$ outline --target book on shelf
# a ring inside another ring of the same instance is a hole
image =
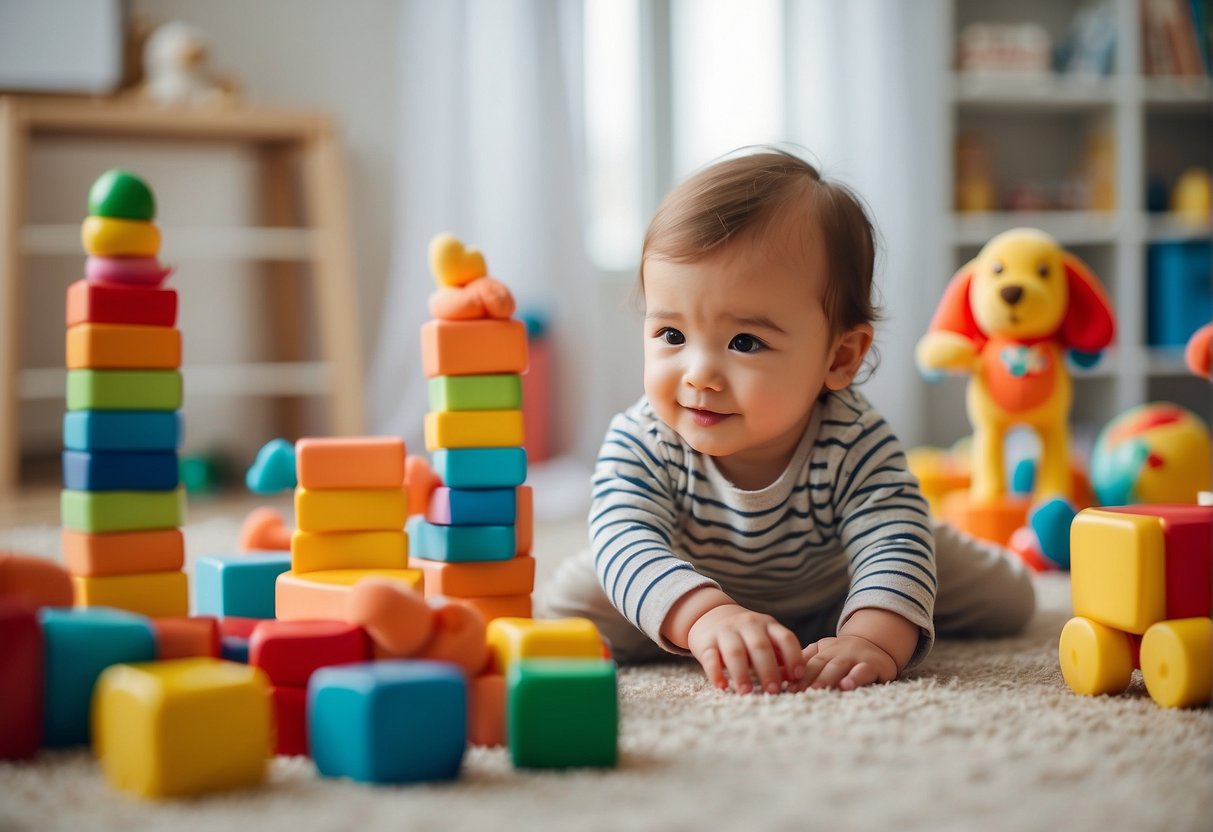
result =
[[[1210,75],[1210,55],[1213,45],[1210,41],[1211,0],[1140,0],[1142,36],[1142,70],[1147,76],[1196,78]]]

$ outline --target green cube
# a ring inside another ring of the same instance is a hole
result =
[[[80,369],[67,371],[67,410],[131,410],[174,411],[180,409],[183,395],[182,376],[180,371],[153,371],[149,370],[117,371]]]
[[[508,675],[507,736],[514,766],[524,768],[615,767],[617,759],[618,706],[615,662],[601,659],[531,659],[512,663]]]
[[[429,379],[428,386],[430,410],[434,412],[520,409],[522,405],[521,376],[514,374],[498,374],[494,375],[440,376]]]
[[[85,491],[66,489],[61,492],[61,522],[65,528],[88,533],[132,531],[180,527],[184,522],[184,490],[179,488],[171,491]]]

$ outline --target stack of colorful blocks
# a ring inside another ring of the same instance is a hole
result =
[[[390,579],[416,590],[421,590],[422,573],[409,567],[409,539],[404,527],[408,512],[404,482],[405,444],[398,437],[304,438],[296,446],[297,487],[295,492],[296,530],[291,539],[291,569],[276,577],[275,615],[282,620],[324,619],[340,621],[346,619],[348,594],[356,582],[369,577]]]
[[[457,318],[445,307],[431,300],[431,311],[438,314],[420,328],[423,369],[429,381],[429,411],[425,418],[425,445],[433,455],[433,468],[444,484],[431,494],[424,518],[416,517],[409,524],[414,556],[411,564],[424,572],[426,597],[444,596],[477,609],[487,621],[501,617],[530,617],[535,564],[531,557],[532,499],[530,488],[524,485],[526,471],[520,374],[528,367],[525,324],[479,306],[461,307]],[[486,276],[482,256],[466,250],[456,239],[443,234],[431,245],[431,264],[440,287],[437,298],[477,297],[482,282],[509,298],[508,289]],[[451,260],[459,261],[461,271],[450,268]]]
[[[157,260],[160,242],[152,191],[136,176],[116,169],[100,176],[89,193],[89,215],[82,227],[82,240],[87,254],[86,279],[73,284],[67,292],[67,412],[64,422],[62,515],[64,557],[75,582],[77,604],[125,608],[154,617],[185,616],[189,606],[182,534],[184,495],[178,485],[178,449],[182,428],[181,334],[176,328],[177,293],[161,286],[169,272]]]

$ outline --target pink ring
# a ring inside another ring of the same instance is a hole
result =
[[[123,257],[89,256],[86,261],[85,273],[88,282],[99,284],[113,284],[151,286],[160,286],[172,272],[172,268],[161,265],[156,257]]]

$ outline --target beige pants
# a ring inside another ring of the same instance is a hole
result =
[[[1035,597],[1029,573],[1020,560],[1000,547],[980,541],[939,522],[934,523],[938,588],[934,614],[937,637],[968,636],[994,637],[1014,634],[1024,627],[1035,611]],[[594,569],[591,552],[587,549],[563,562],[537,598],[536,617],[585,617],[595,622],[617,660],[624,663],[668,659],[670,655],[616,611],[601,588]],[[781,622],[795,632],[803,645],[834,634],[845,599],[841,598],[834,607],[810,614],[799,620]]]

